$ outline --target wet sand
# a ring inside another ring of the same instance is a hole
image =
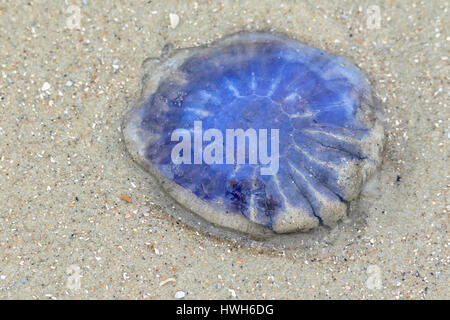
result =
[[[0,204],[0,299],[174,299],[177,291],[183,291],[186,299],[449,299],[448,200],[449,32],[449,1],[362,1],[357,5],[352,2],[314,1],[95,1],[73,1],[65,1],[8,1],[0,3]],[[145,58],[159,56],[163,50],[201,45],[242,30],[261,30],[277,32],[350,59],[369,76],[375,96],[382,102],[387,139],[384,161],[380,172],[353,206],[349,218],[327,235],[293,250],[271,250],[218,239],[181,224],[169,214],[177,208],[159,189],[154,180],[132,162],[124,146],[120,129],[123,113],[140,92],[140,67]]]

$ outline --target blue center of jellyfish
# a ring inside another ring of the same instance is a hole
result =
[[[286,45],[281,42],[233,44],[188,58],[178,69],[183,76],[183,82],[169,78],[160,83],[158,89],[147,101],[149,113],[145,116],[142,125],[150,131],[159,133],[158,141],[147,148],[146,157],[163,175],[207,201],[222,201],[230,214],[241,214],[247,217],[252,207],[258,223],[270,227],[276,215],[283,212],[285,206],[298,207],[310,206],[312,214],[321,220],[318,209],[321,203],[315,195],[319,191],[326,197],[334,197],[344,201],[342,186],[338,185],[336,169],[348,161],[364,157],[358,145],[350,143],[346,138],[362,138],[368,131],[355,117],[363,96],[367,93],[359,72],[355,69],[342,66],[338,59],[318,49],[303,46],[301,50]],[[173,164],[170,153],[178,141],[171,141],[171,133],[178,128],[192,129],[195,121],[202,121],[202,130],[217,129],[225,135],[226,129],[279,129],[279,169],[276,175],[260,175],[260,165],[249,164],[239,165],[215,164]]]

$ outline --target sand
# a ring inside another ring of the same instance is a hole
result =
[[[174,299],[175,295],[190,299],[449,299],[448,202],[449,33],[449,1],[344,1],[155,1],[42,1],[5,1],[0,4],[0,226],[0,299]],[[140,67],[145,58],[158,56],[167,49],[201,45],[241,30],[263,30],[283,33],[303,42],[349,58],[369,76],[376,96],[383,104],[387,141],[383,165],[379,173],[352,208],[350,217],[325,237],[291,250],[269,250],[218,239],[183,225],[169,214],[175,207],[149,176],[132,162],[124,146],[120,126],[123,113],[140,92]]]

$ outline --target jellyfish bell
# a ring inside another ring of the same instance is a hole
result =
[[[223,39],[209,46],[176,50],[166,58],[148,60],[144,66],[144,86],[141,98],[132,107],[125,117],[123,131],[127,148],[134,159],[157,180],[167,194],[184,209],[173,214],[184,222],[218,236],[272,242],[276,239],[289,239],[303,232],[322,226],[334,225],[346,215],[349,202],[356,199],[364,185],[380,164],[384,140],[383,128],[375,110],[369,82],[364,74],[347,60],[279,35],[264,33],[241,33]]]

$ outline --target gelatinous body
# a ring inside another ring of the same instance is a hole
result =
[[[321,224],[331,225],[346,215],[347,203],[357,197],[363,185],[380,163],[383,144],[383,130],[375,115],[369,82],[363,74],[347,60],[283,37],[264,33],[243,33],[226,38],[208,47],[181,49],[165,60],[149,60],[146,65],[143,97],[126,116],[123,131],[128,148],[134,158],[157,178],[166,191],[191,214],[199,216],[211,224],[259,238],[269,237],[278,234],[309,230]],[[261,174],[261,169],[269,167],[267,163],[250,163],[250,151],[245,154],[245,163],[226,163],[227,140],[226,133],[228,129],[256,130],[257,140],[246,137],[247,144],[259,142],[267,129],[267,155],[276,150],[270,139],[278,129],[279,142],[278,147],[279,157],[273,174]],[[208,163],[198,157],[213,140],[223,145],[223,163]],[[187,148],[175,155],[184,158],[184,163],[174,163],[174,149],[184,139],[174,139],[174,131],[181,128],[192,133],[188,146],[192,154],[186,155]],[[209,128],[223,134],[223,140],[204,136]],[[194,123],[201,124],[202,135],[195,137]]]

